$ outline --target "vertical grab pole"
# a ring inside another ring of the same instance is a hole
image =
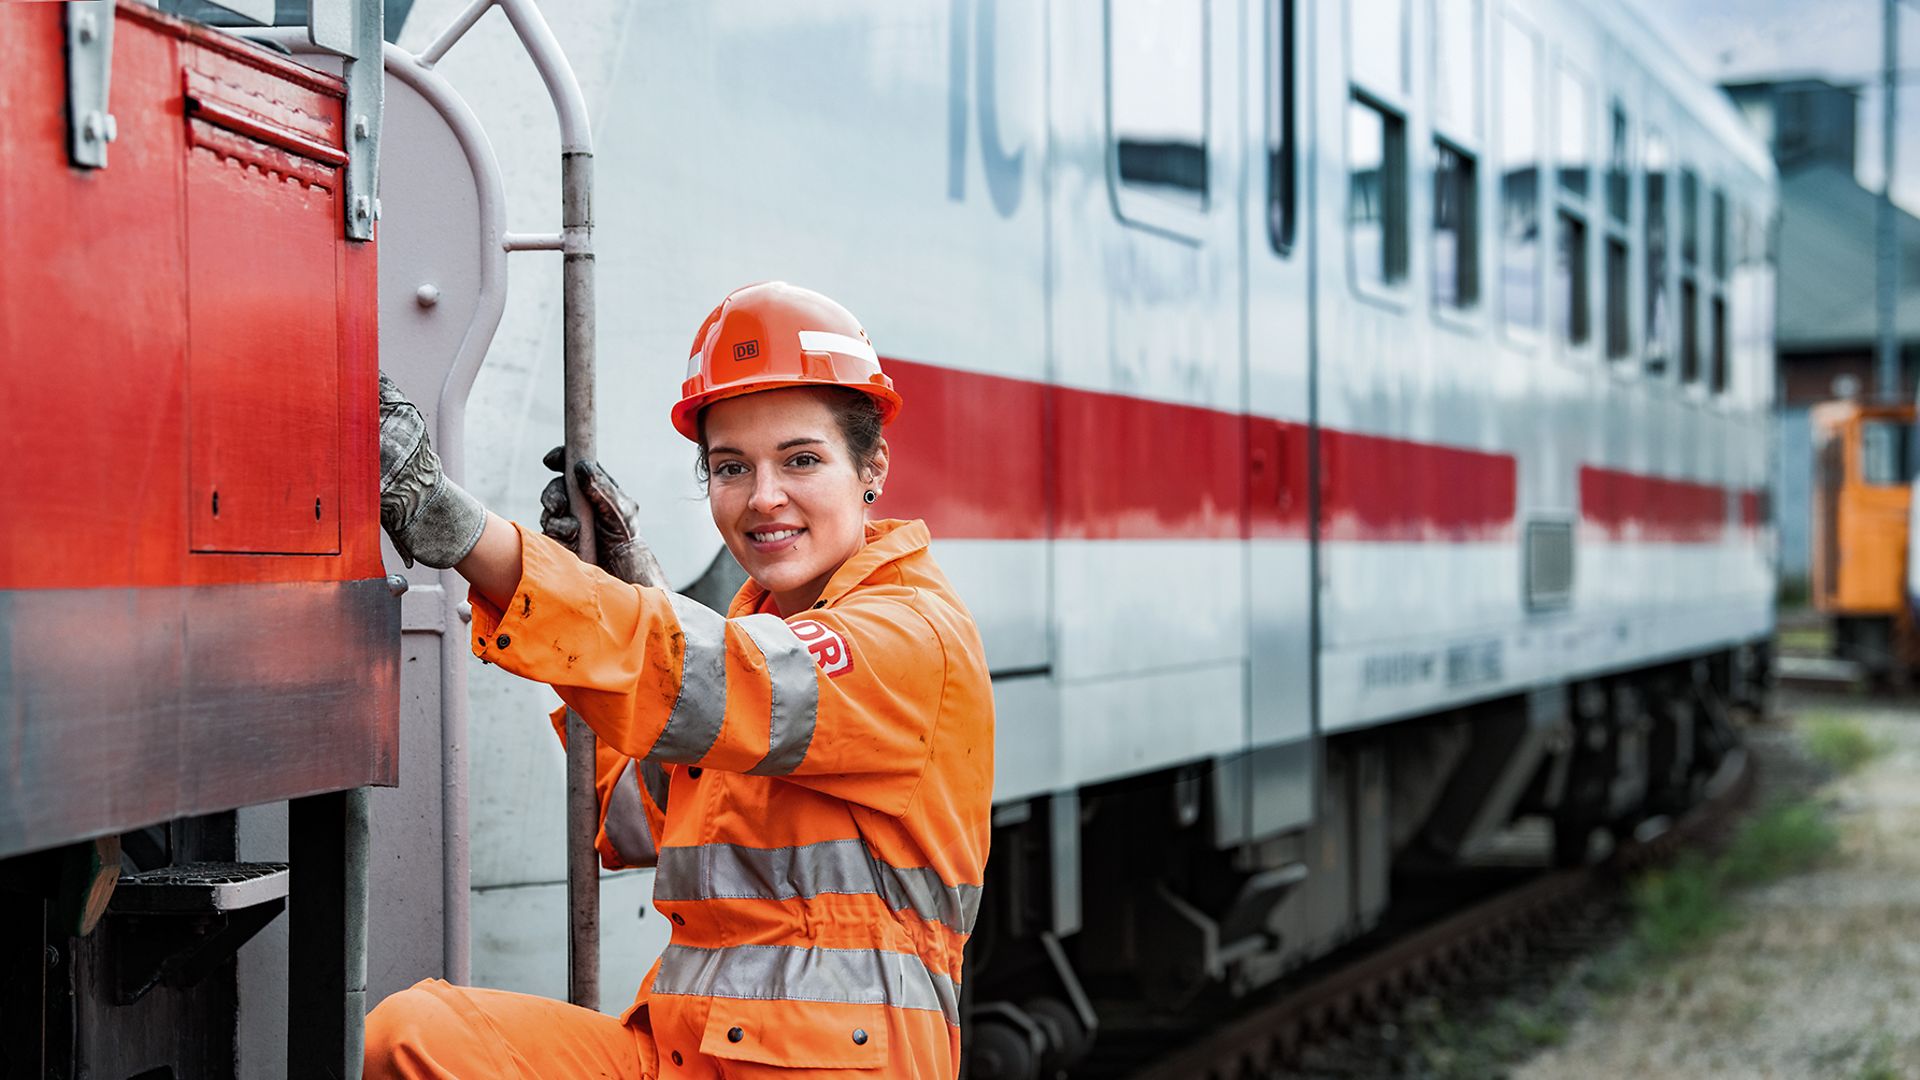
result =
[[[580,522],[579,557],[590,563],[595,561],[594,515],[573,474],[573,464],[594,458],[595,405],[594,388],[595,334],[594,260],[592,241],[592,145],[585,100],[574,73],[534,0],[491,0],[499,5],[525,46],[556,107],[562,150],[563,341],[566,481],[574,514]],[[567,821],[569,1001],[587,1008],[599,1008],[599,863],[594,844],[599,818],[595,779],[596,737],[586,723],[570,708],[567,717]],[[490,0],[476,0],[473,11],[481,12]]]
[[[591,247],[592,153],[583,150],[564,152],[562,165],[564,354],[566,477],[573,512],[580,524],[579,553],[583,561],[594,562],[596,554],[593,513],[574,475],[573,463],[594,458],[595,401],[594,396],[594,260]],[[572,709],[567,710],[567,850],[569,921],[569,1001],[588,1008],[599,1008],[599,864],[595,844],[599,807],[595,784],[596,735]]]

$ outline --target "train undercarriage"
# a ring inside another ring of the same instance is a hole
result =
[[[1306,829],[1224,846],[1215,843],[1220,777],[1205,767],[1188,766],[998,810],[985,900],[969,952],[970,1080],[1024,1080],[1071,1071],[1098,1035],[1101,999],[1143,1001],[1167,1011],[1252,994],[1375,927],[1390,904],[1396,874],[1440,872],[1469,863],[1514,822],[1535,817],[1551,825],[1551,862],[1571,866],[1605,857],[1610,841],[1670,821],[1701,799],[1709,780],[1741,743],[1739,714],[1762,715],[1771,681],[1771,644],[1757,641],[1730,650],[1564,684],[1321,740],[1316,820]]]

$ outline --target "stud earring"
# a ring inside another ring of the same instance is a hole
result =
[[[863,498],[865,502],[870,505],[876,502],[878,495],[874,490],[869,489],[865,491]]]

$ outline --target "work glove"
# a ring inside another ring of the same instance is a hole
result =
[[[610,574],[632,584],[665,588],[666,579],[660,564],[640,536],[636,523],[639,507],[595,461],[585,460],[575,463],[575,477],[593,510],[597,564]],[[555,447],[543,457],[543,464],[558,473],[541,492],[541,527],[544,534],[578,554],[580,523],[573,513],[564,475],[565,447]]]
[[[425,418],[384,373],[379,376],[381,523],[407,566],[411,567],[417,561],[434,568],[450,568],[464,558],[478,542],[488,513],[480,502],[444,475],[440,460],[430,444]]]

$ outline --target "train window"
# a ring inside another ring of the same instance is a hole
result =
[[[1609,359],[1617,360],[1627,358],[1631,353],[1631,343],[1629,319],[1629,255],[1625,239],[1610,232],[1606,247],[1606,349]]]
[[[1681,381],[1690,383],[1698,380],[1701,374],[1700,361],[1701,347],[1698,316],[1699,296],[1696,280],[1691,274],[1682,277],[1680,289],[1680,312],[1681,334],[1680,375]]]
[[[1558,216],[1559,229],[1555,268],[1558,328],[1563,342],[1575,346],[1584,345],[1591,338],[1587,223],[1581,215],[1562,209]]]
[[[1477,173],[1475,157],[1441,139],[1436,139],[1433,200],[1434,302],[1441,307],[1468,308],[1477,303],[1479,294],[1477,244]]]
[[[1605,350],[1609,360],[1624,360],[1632,355],[1630,311],[1630,232],[1629,225],[1630,129],[1627,115],[1621,102],[1614,98],[1609,111],[1608,137],[1609,141],[1605,191]]]
[[[1729,358],[1727,299],[1722,295],[1716,295],[1711,304],[1711,331],[1712,337],[1709,385],[1714,394],[1724,394],[1728,388]]]
[[[1724,281],[1728,274],[1728,203],[1724,191],[1716,189],[1712,195],[1711,224],[1711,247],[1712,271],[1716,278]]]
[[[1607,203],[1609,219],[1623,226],[1629,221],[1629,179],[1631,170],[1629,121],[1623,106],[1616,98],[1612,105],[1610,116],[1610,148],[1607,178]]]
[[[1584,201],[1589,189],[1590,159],[1589,123],[1590,95],[1585,81],[1573,71],[1562,67],[1558,77],[1558,139],[1559,179],[1562,190]]]
[[[1350,252],[1356,282],[1393,286],[1404,281],[1407,271],[1407,208],[1405,120],[1401,116],[1356,93],[1348,105],[1348,225]]]
[[[1458,144],[1477,145],[1480,133],[1480,116],[1477,90],[1481,72],[1479,0],[1434,0],[1432,7],[1433,29],[1434,128],[1449,136]]]
[[[1391,99],[1396,99],[1409,89],[1407,54],[1407,0],[1355,0],[1348,6],[1350,65],[1353,81]]]
[[[1584,346],[1591,338],[1588,199],[1591,154],[1588,121],[1591,100],[1586,82],[1576,73],[1563,65],[1558,72],[1556,92],[1558,101],[1557,238],[1553,268],[1556,325],[1562,342],[1574,346]]]
[[[1668,361],[1667,344],[1669,311],[1668,262],[1667,151],[1665,142],[1659,131],[1648,129],[1644,186],[1646,263],[1645,370],[1649,375],[1660,376],[1666,374]]]
[[[1295,0],[1275,0],[1269,7],[1267,80],[1268,210],[1269,238],[1274,250],[1284,256],[1292,250],[1297,228],[1297,143],[1295,129],[1296,76],[1295,59]]]
[[[1111,132],[1120,182],[1196,208],[1204,208],[1208,182],[1205,104],[1205,30],[1202,7],[1179,0],[1108,0],[1109,106]]]
[[[1434,154],[1432,227],[1434,304],[1442,308],[1464,309],[1474,306],[1479,300],[1478,200],[1480,116],[1477,91],[1481,72],[1479,0],[1433,0]]]
[[[1682,168],[1680,175],[1680,235],[1681,259],[1683,266],[1691,268],[1698,260],[1699,212],[1699,183],[1697,175],[1693,170]]]
[[[1539,326],[1541,312],[1540,269],[1541,196],[1537,104],[1538,40],[1530,31],[1510,19],[1503,21],[1500,46],[1501,154],[1501,232],[1502,240],[1501,287],[1503,316],[1508,326],[1526,328]]]
[[[1904,485],[1908,482],[1904,472],[1907,455],[1908,425],[1888,420],[1864,420],[1861,425],[1861,483],[1870,486]]]

